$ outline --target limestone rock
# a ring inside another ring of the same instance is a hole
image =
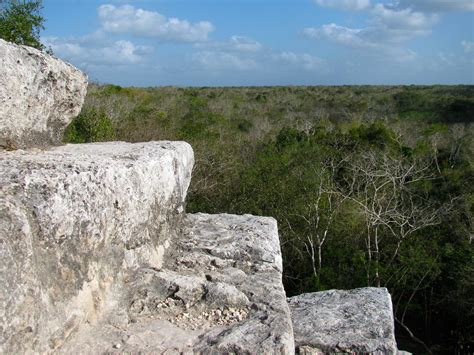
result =
[[[60,349],[60,353],[67,354],[81,349],[84,353],[108,353],[119,347],[124,353],[174,353],[193,354],[197,353],[294,354],[293,334],[290,314],[282,284],[281,256],[275,219],[250,216],[192,214],[185,217],[182,231],[165,256],[165,267],[161,269],[143,268],[137,271],[122,302],[95,326],[86,327]],[[128,314],[118,315],[122,320],[117,322],[117,315],[123,307],[128,307]]]
[[[80,330],[84,324],[95,324],[106,310],[115,306],[130,278],[140,268],[161,269],[166,251],[178,231],[193,163],[193,151],[185,142],[156,142],[133,144],[116,142],[108,143],[61,146],[43,151],[39,150],[4,152],[0,155],[0,256],[1,263],[0,276],[0,353],[49,352],[60,348],[67,339]]]
[[[0,148],[14,149],[32,147],[43,147],[49,145],[57,145],[61,143],[64,130],[73,118],[79,114],[86,94],[87,86],[87,77],[80,71],[73,66],[31,47],[15,45],[0,39]]]
[[[268,353],[291,353],[295,350],[290,316],[282,283],[282,261],[276,220],[270,218],[256,217],[248,215],[240,216],[222,214],[218,215],[195,214],[186,216],[186,229],[179,249],[191,254],[199,253],[206,258],[197,258],[195,263],[179,265],[177,270],[186,270],[190,268],[202,271],[210,283],[214,283],[213,288],[228,292],[228,297],[220,296],[215,299],[230,300],[241,300],[240,308],[248,301],[250,309],[246,320],[221,329],[217,328],[209,331],[201,336],[194,349],[201,352],[212,351],[227,353],[231,352],[257,354]],[[246,277],[234,280],[231,275],[234,268],[245,273]],[[227,280],[225,289],[219,280]],[[244,294],[240,298],[235,290]]]
[[[394,334],[394,320],[390,293],[384,288],[361,288],[347,291],[333,290],[299,295],[288,299],[293,321],[294,334],[296,347],[306,354],[346,353],[397,354],[397,347]]]

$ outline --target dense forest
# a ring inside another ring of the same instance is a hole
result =
[[[393,299],[399,347],[415,353],[458,353],[474,342],[474,232],[473,223],[474,201],[474,86],[390,86],[210,88],[124,88],[112,85],[90,85],[83,111],[68,128],[64,141],[77,143],[112,140],[121,140],[133,142],[155,140],[186,140],[195,150],[196,162],[187,205],[188,212],[231,213],[273,216],[278,220],[284,263],[284,283],[288,295],[334,288],[345,289],[367,286],[388,287]]]

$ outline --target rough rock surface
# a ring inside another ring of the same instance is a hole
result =
[[[71,65],[33,48],[24,46],[19,46],[0,39],[0,148],[12,149],[32,147],[41,147],[60,144],[64,130],[73,118],[78,115],[84,100],[87,88],[87,77],[80,71]]]
[[[164,268],[152,268],[146,267],[139,269],[131,279],[122,301],[97,324],[86,327],[60,349],[60,353],[104,353],[116,351],[139,353],[228,353],[253,354],[294,353],[294,342],[290,314],[281,280],[282,274],[281,256],[275,219],[249,216],[195,214],[185,216],[183,232],[166,254]]]
[[[361,288],[347,291],[333,290],[299,295],[288,299],[293,321],[295,344],[300,353],[307,354],[344,353],[398,354],[394,333],[394,322],[391,298],[386,288]]]
[[[162,267],[165,252],[178,230],[193,163],[193,151],[185,142],[157,142],[134,144],[116,142],[106,143],[62,146],[43,151],[39,150],[4,152],[0,154],[0,286],[0,353],[49,352],[60,348],[64,341],[85,324],[92,324],[116,304],[124,286],[132,275],[140,268],[158,269]]]

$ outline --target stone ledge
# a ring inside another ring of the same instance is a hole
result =
[[[114,290],[120,286],[129,273],[140,267],[158,268],[162,266],[166,249],[177,231],[193,164],[193,151],[185,142],[155,142],[134,144],[114,142],[82,145],[70,145],[44,150],[4,152],[0,154],[0,255],[2,260],[0,300],[5,301],[1,316],[0,352],[15,353],[27,351],[49,351],[59,347],[65,339],[85,322],[94,322],[107,307],[115,302]]]
[[[295,344],[300,353],[307,354],[346,353],[397,354],[397,347],[394,332],[394,322],[391,298],[386,288],[360,288],[346,291],[334,290],[304,294],[289,298],[288,301],[292,316],[295,340]]]

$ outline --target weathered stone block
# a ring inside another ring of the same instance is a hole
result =
[[[0,274],[0,296],[1,306],[0,353],[48,352],[59,348],[70,335],[76,333],[85,323],[94,324],[104,311],[114,306],[131,274],[139,267],[161,268],[165,252],[176,234],[182,215],[184,199],[189,185],[193,161],[193,151],[185,142],[155,142],[134,144],[116,142],[96,144],[70,145],[45,150],[4,152],[0,154]]]
[[[180,245],[180,250],[186,251],[181,255],[191,256],[196,255],[194,263],[186,264],[186,260],[178,259],[179,269],[184,270],[191,268],[204,274],[209,284],[207,288],[210,291],[219,288],[227,293],[227,297],[220,296],[226,306],[236,307],[228,300],[243,298],[248,301],[249,311],[244,320],[223,328],[210,329],[200,337],[193,350],[198,352],[268,354],[272,353],[289,354],[294,353],[294,343],[291,319],[282,282],[282,260],[276,219],[247,215],[239,216],[224,214],[216,215],[194,214],[187,216],[185,233]],[[239,272],[244,275],[238,277]]]
[[[95,326],[84,329],[61,349],[61,353],[67,354],[81,349],[85,353],[107,353],[118,349],[126,353],[231,354],[294,354],[294,344],[290,313],[282,283],[281,255],[276,221],[271,218],[249,216],[192,214],[185,217],[182,232],[170,247],[163,269],[159,270],[144,267],[137,272],[126,291],[122,292],[124,300]],[[124,309],[128,309],[127,313],[120,313]],[[126,326],[113,326],[118,323]]]
[[[295,344],[302,354],[347,353],[397,354],[397,347],[394,334],[394,319],[391,298],[386,288],[361,288],[347,291],[337,290],[303,294],[288,299],[293,321]]]
[[[44,147],[48,145],[57,145],[61,143],[64,130],[74,117],[79,114],[86,94],[87,86],[87,76],[71,65],[33,48],[13,44],[0,39],[0,148],[11,149],[34,147]]]

